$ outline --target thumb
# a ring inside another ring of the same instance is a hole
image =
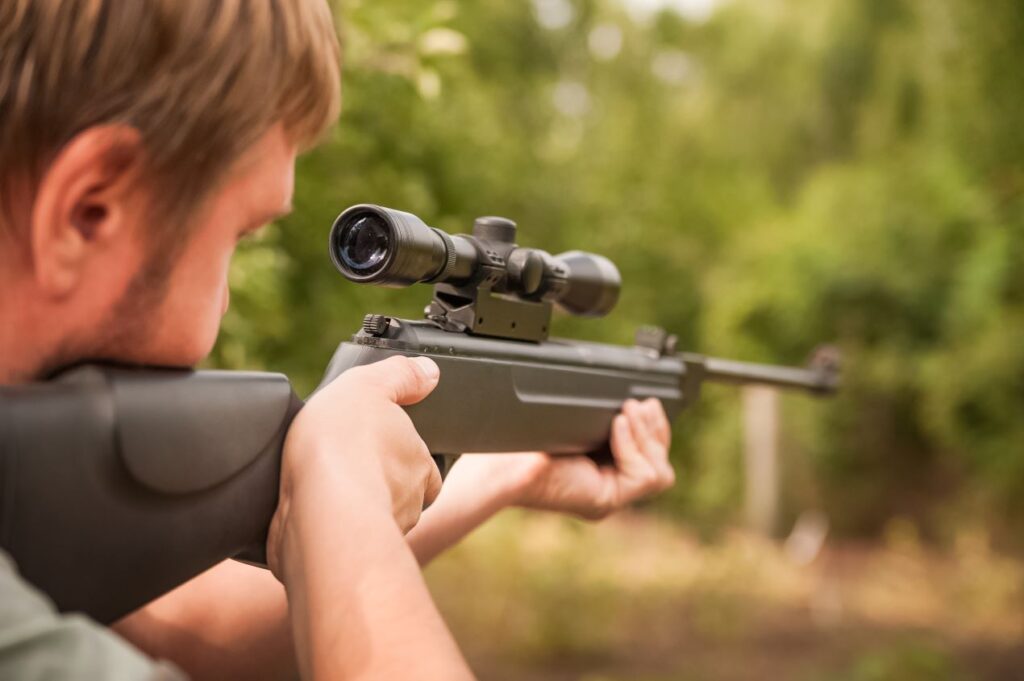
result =
[[[347,373],[356,375],[349,378],[368,384],[373,390],[381,392],[390,400],[401,406],[406,406],[419,402],[432,392],[439,382],[440,373],[437,363],[426,357],[417,357],[393,356],[385,360],[361,367]]]

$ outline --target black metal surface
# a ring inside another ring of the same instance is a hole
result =
[[[235,372],[137,371],[111,367],[82,367],[53,382],[0,389],[0,546],[12,556],[25,578],[50,596],[62,611],[81,611],[104,623],[113,621],[225,559],[238,555],[262,561],[266,531],[277,501],[280,453],[286,428],[300,406],[283,375]]]
[[[442,372],[438,387],[424,401],[407,409],[418,431],[432,452],[504,452],[540,450],[556,454],[584,454],[599,448],[607,441],[612,419],[626,399],[659,398],[672,418],[684,408],[685,364],[675,357],[654,357],[642,349],[598,344],[557,341],[540,343],[504,341],[446,332],[427,322],[394,319],[382,337],[360,333],[350,342],[340,344],[323,380],[330,381],[345,370],[396,355],[424,355],[436,360]]]
[[[801,368],[765,365],[715,358],[683,354],[684,361],[699,362],[704,366],[705,380],[725,383],[742,384],[749,384],[753,383],[788,388],[802,389],[817,393],[832,393],[838,388],[838,374],[828,367]]]

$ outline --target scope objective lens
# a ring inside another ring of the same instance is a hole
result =
[[[341,230],[337,232],[337,240],[335,244],[335,251],[344,265],[357,275],[365,276],[372,275],[384,267],[391,247],[390,231],[388,226],[379,216],[369,213],[365,213],[346,223]]]

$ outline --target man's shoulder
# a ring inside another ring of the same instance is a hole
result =
[[[11,558],[0,549],[0,678],[104,678],[108,679],[178,681],[186,678],[182,673],[167,663],[154,662],[107,629],[79,614],[61,615],[48,598],[21,578]]]

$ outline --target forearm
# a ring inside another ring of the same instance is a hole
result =
[[[117,623],[114,628],[119,634],[154,658],[173,660],[193,681],[265,678],[290,679],[298,677],[284,588],[269,571],[233,561],[225,561]]]
[[[418,523],[405,537],[420,566],[424,566],[446,550],[454,545],[501,510],[515,503],[523,487],[530,485],[534,455],[507,454],[495,455],[472,454],[461,457],[452,469],[438,497],[431,506],[424,511]],[[495,461],[504,465],[495,467]]]
[[[472,493],[467,490],[450,490],[444,488],[435,503],[425,510],[419,522],[406,536],[406,540],[420,566],[425,566],[442,553],[453,546],[508,505],[503,495]]]
[[[472,679],[471,673],[431,600],[415,560],[393,518],[369,504],[361,504],[356,494],[338,494],[339,485],[319,479],[307,481],[306,485],[323,485],[326,493],[298,493],[284,517],[282,535],[284,563],[280,569],[288,591],[294,637],[299,663],[305,679]]]

